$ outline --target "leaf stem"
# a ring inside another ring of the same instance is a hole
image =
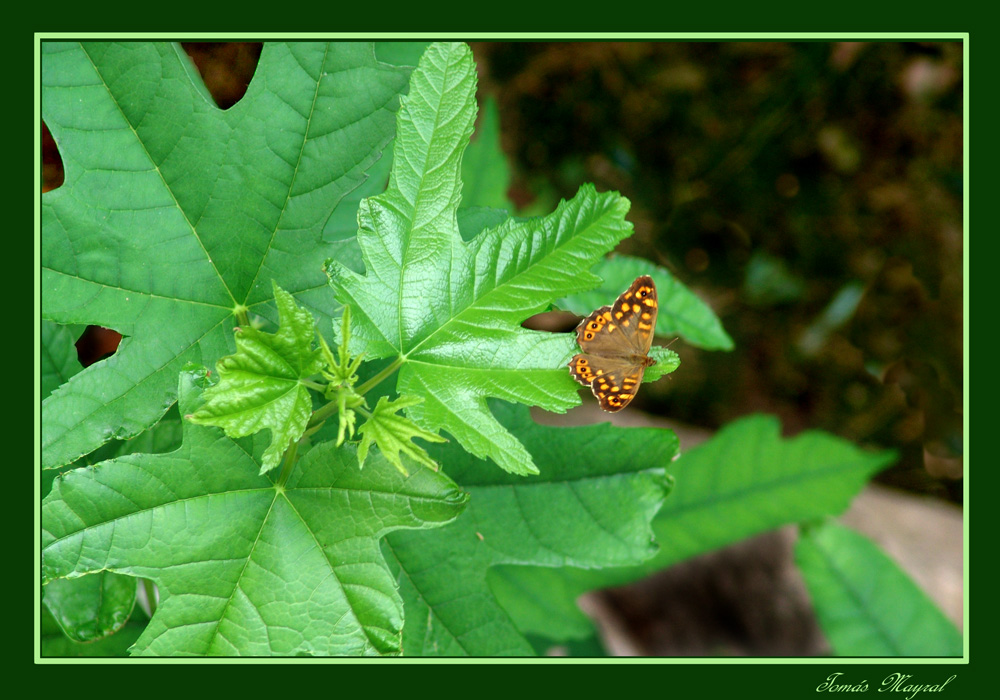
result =
[[[397,357],[393,362],[373,377],[356,389],[357,393],[363,396],[369,391],[395,372],[404,362],[404,357]]]
[[[308,427],[307,428],[299,440],[301,441],[308,438],[322,427],[323,424],[322,421],[314,426]]]
[[[319,425],[328,418],[335,414],[339,409],[337,401],[331,401],[315,411],[307,425],[307,431],[310,429]]]
[[[320,392],[324,392],[327,386],[307,379],[300,379],[300,384],[310,389]]]

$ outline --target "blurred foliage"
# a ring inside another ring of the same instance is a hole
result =
[[[737,345],[734,353],[714,353],[676,343],[685,370],[650,390],[645,409],[715,429],[752,410],[778,414],[789,433],[819,427],[862,444],[899,449],[902,459],[878,480],[961,502],[963,338],[962,109],[962,43],[697,42],[472,43],[480,69],[482,91],[498,97],[503,148],[511,159],[514,179],[510,195],[527,213],[570,195],[583,180],[630,198],[636,233],[619,251],[648,258],[668,268],[713,306]]]
[[[502,145],[511,162],[513,185],[508,193],[523,215],[545,212],[588,180],[600,190],[618,190],[633,202],[629,217],[637,231],[618,251],[647,258],[665,267],[712,306],[737,345],[732,353],[709,352],[677,342],[684,371],[647,389],[644,408],[681,421],[716,428],[754,410],[777,414],[788,433],[819,427],[862,444],[897,448],[902,459],[878,480],[961,502],[963,339],[963,202],[962,43],[851,42],[754,42],[473,42],[482,93],[497,96]],[[260,44],[184,43],[220,107],[228,108],[242,96],[260,53]],[[43,132],[44,188],[62,182],[55,146]]]

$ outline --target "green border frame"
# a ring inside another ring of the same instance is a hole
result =
[[[850,666],[885,666],[886,676],[909,664],[953,666],[970,664],[969,563],[969,411],[970,407],[969,358],[969,116],[970,32],[449,32],[35,32],[33,38],[34,64],[34,229],[33,248],[34,448],[33,452],[34,482],[34,633],[33,660],[36,665],[232,664],[321,663],[368,665],[510,664],[571,666],[590,665],[695,665],[753,666],[784,665],[833,667],[835,672]],[[963,42],[963,372],[964,473],[963,486],[963,654],[961,658],[859,657],[769,657],[725,658],[636,657],[580,658],[558,657],[469,658],[397,657],[380,659],[275,657],[182,659],[178,658],[49,658],[40,656],[41,556],[40,518],[41,514],[40,469],[41,420],[40,381],[41,266],[40,251],[41,221],[41,91],[41,41],[50,39],[209,40],[287,40],[344,39],[385,40],[428,39],[442,39],[617,41],[681,40],[691,41],[772,40],[822,41],[845,40],[950,40]],[[915,674],[914,682],[939,683],[947,677],[941,674],[920,678]],[[819,685],[827,678],[821,668],[807,676]],[[755,687],[748,677],[742,687]],[[877,682],[869,683],[870,689],[879,690]],[[841,682],[861,682],[851,677]],[[807,684],[797,689],[814,688]]]

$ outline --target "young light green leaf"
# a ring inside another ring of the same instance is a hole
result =
[[[502,472],[483,460],[475,459],[454,444],[429,446],[429,452],[471,496],[467,510],[453,523],[428,536],[397,532],[386,538],[383,552],[397,574],[405,607],[404,650],[407,655],[476,656],[533,654],[532,648],[498,604],[486,581],[488,568],[503,564],[595,567],[616,566],[644,561],[657,550],[648,525],[670,488],[663,470],[677,452],[677,438],[671,431],[645,428],[619,429],[607,424],[569,428],[554,428],[533,423],[526,407],[493,402],[494,413],[537,459],[542,474],[526,478]]]
[[[311,394],[300,381],[317,373],[324,367],[321,350],[312,348],[316,334],[312,315],[297,305],[293,297],[275,284],[274,292],[279,314],[279,331],[273,334],[250,328],[240,328],[236,337],[237,353],[220,359],[217,365],[220,381],[204,393],[206,404],[187,418],[196,424],[220,427],[231,437],[244,437],[266,429],[270,430],[272,442],[264,454],[262,470],[266,472],[278,465],[290,442],[299,439],[305,431],[312,412]]]
[[[781,439],[779,422],[774,416],[756,415],[733,422],[707,442],[682,455],[670,469],[678,481],[674,492],[653,522],[653,530],[662,547],[655,557],[635,567],[589,571],[567,568],[559,571],[568,580],[563,588],[549,587],[553,594],[573,600],[586,591],[631,583],[686,559],[790,523],[804,522],[843,512],[872,475],[891,464],[896,457],[891,451],[869,453],[840,438],[818,431],[806,431],[789,440]],[[510,578],[531,578],[536,575],[533,569],[521,567],[504,573]],[[515,599],[508,606],[513,615],[521,606]],[[548,604],[554,609],[562,605],[561,601]],[[535,588],[529,580],[519,585]],[[538,572],[538,576],[549,577],[550,572]]]
[[[657,381],[665,375],[674,372],[680,365],[680,359],[676,352],[662,346],[654,346],[650,349],[649,356],[656,360],[656,364],[646,369],[643,375],[643,383],[652,382]]]
[[[177,45],[136,42],[42,42],[42,116],[59,147],[66,174],[64,185],[42,196],[42,317],[62,323],[91,323],[115,329],[126,336],[115,355],[80,372],[42,403],[43,468],[67,464],[112,439],[132,437],[153,424],[176,401],[176,374],[188,360],[210,364],[231,351],[233,316],[246,310],[276,321],[270,281],[274,280],[323,319],[330,309],[329,294],[319,262],[338,251],[325,229],[345,197],[361,183],[393,133],[393,112],[409,71],[377,62],[371,43],[266,43],[256,73],[243,99],[229,110],[220,110],[207,98],[189,59]]]
[[[332,384],[338,386],[351,387],[359,380],[356,372],[364,356],[360,355],[352,360],[349,348],[350,344],[350,323],[351,315],[350,306],[348,305],[343,308],[341,319],[341,326],[336,359],[324,339],[320,336],[321,349],[326,367],[323,374]]]
[[[363,398],[344,389],[338,389],[335,397],[338,407],[338,429],[337,438],[335,444],[339,448],[347,439],[354,438],[356,422],[356,412],[354,409],[361,404],[348,406],[348,401],[359,401],[363,402]],[[359,454],[359,465],[363,466],[364,457]]]
[[[185,422],[183,446],[167,455],[131,455],[59,476],[42,508],[43,582],[105,570],[152,579],[160,589],[160,605],[132,652],[144,655],[348,655],[400,653],[403,610],[396,583],[379,552],[378,539],[395,529],[433,527],[452,520],[468,498],[445,475],[422,469],[405,479],[381,454],[369,457],[366,468],[360,471],[353,448],[337,449],[330,441],[315,446],[297,463],[283,486],[258,473],[265,442],[260,436],[234,441],[217,429]],[[202,373],[181,373],[181,409],[188,412],[201,400]]]
[[[437,463],[429,457],[425,450],[412,442],[415,437],[431,442],[447,442],[441,436],[422,429],[406,418],[396,414],[401,410],[419,404],[423,398],[403,396],[394,401],[389,401],[388,397],[382,396],[378,401],[370,417],[358,430],[362,437],[358,447],[358,464],[363,467],[371,442],[375,442],[383,456],[399,469],[404,475],[408,473],[400,458],[400,451],[415,461],[436,471],[438,467]]]
[[[519,325],[529,316],[547,309],[553,298],[592,287],[600,280],[587,270],[632,230],[624,219],[629,203],[616,194],[599,194],[589,185],[547,217],[520,222],[509,220],[465,243],[459,232],[456,215],[461,193],[459,170],[475,116],[475,70],[469,48],[460,44],[434,44],[425,51],[398,114],[392,173],[386,194],[362,202],[359,237],[367,274],[362,276],[333,260],[328,270],[339,301],[350,304],[356,315],[352,330],[367,358],[395,357],[402,363],[396,386],[398,393],[425,397],[425,401],[409,410],[409,418],[428,431],[447,430],[467,450],[517,474],[538,473],[530,454],[488,411],[487,398],[534,405],[561,413],[580,401],[566,367],[574,344],[570,334],[552,334],[526,330]]]
[[[656,283],[659,303],[655,335],[663,336],[679,335],[692,344],[710,350],[732,350],[733,342],[710,307],[682,284],[667,270],[645,259],[626,256],[614,256],[600,261],[590,270],[602,278],[603,284],[596,289],[564,297],[556,302],[556,306],[584,316],[613,299],[626,290],[634,279],[641,275],[650,275]]]
[[[337,354],[336,359],[321,334],[319,338],[324,364],[323,376],[330,382],[325,393],[326,398],[337,405],[338,430],[336,444],[339,448],[346,439],[353,438],[356,420],[355,409],[365,404],[364,398],[353,389],[359,377],[356,373],[362,362],[362,354],[352,359],[349,352],[350,338],[350,305],[345,305],[343,309]]]
[[[936,657],[961,656],[963,652],[962,635],[929,598],[879,547],[858,533],[830,521],[819,526],[804,528],[795,551],[796,562],[803,576],[821,626],[834,651],[841,656],[881,656]]]

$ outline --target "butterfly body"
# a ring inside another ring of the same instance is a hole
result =
[[[600,307],[583,320],[577,328],[577,341],[582,351],[571,359],[569,365],[571,376],[580,383],[591,388],[602,409],[609,412],[619,411],[631,402],[641,382],[645,368],[656,363],[648,354],[653,341],[657,309],[657,294],[652,278],[648,276],[639,276],[613,305]]]

